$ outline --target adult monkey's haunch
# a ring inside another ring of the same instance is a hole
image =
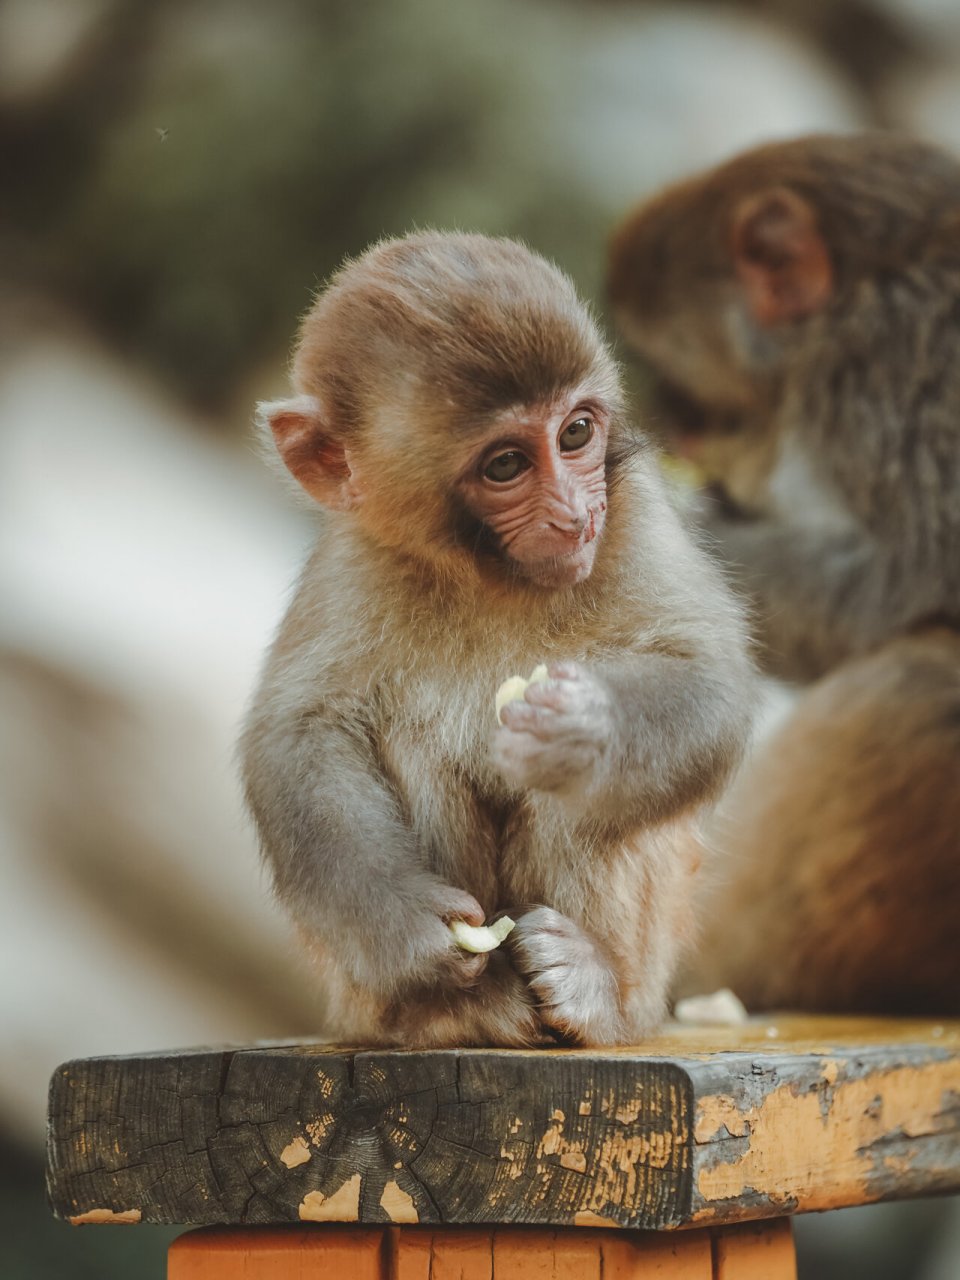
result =
[[[705,960],[753,1005],[960,1014],[960,162],[936,148],[900,136],[811,137],[759,148],[669,190],[639,209],[620,229],[613,244],[609,284],[623,332],[648,363],[658,404],[655,414],[678,450],[697,459],[713,492],[705,517],[718,549],[754,602],[763,661],[776,673],[801,681],[822,676],[741,781],[731,803],[731,833],[741,869],[720,901]]]
[[[567,278],[515,242],[428,232],[379,244],[336,274],[304,321],[293,369],[296,398],[261,407],[284,463],[325,512],[320,537],[270,655],[243,740],[246,789],[279,894],[317,956],[329,1010],[327,1032],[343,1039],[428,1045],[533,1043],[550,1031],[577,1042],[618,1042],[648,1028],[662,1015],[668,979],[686,932],[695,810],[722,785],[740,754],[750,719],[751,679],[739,612],[709,564],[678,528],[645,445],[625,422],[616,368]],[[459,918],[476,925],[503,908],[518,922],[503,949],[470,956],[453,945],[448,923]],[[494,724],[493,697],[503,678],[544,662],[550,673]]]

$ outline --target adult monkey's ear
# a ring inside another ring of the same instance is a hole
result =
[[[319,399],[308,394],[286,400],[260,403],[257,407],[256,418],[263,434],[269,431],[281,459],[289,471],[308,494],[324,506],[339,510],[349,510],[358,504],[360,497],[347,449],[330,426]]]
[[[731,235],[733,260],[737,275],[744,288],[751,313],[758,325],[769,326],[804,318],[823,308],[832,296],[834,281],[833,265],[819,226],[815,209],[802,196],[786,187],[775,187],[745,198],[734,210]]]

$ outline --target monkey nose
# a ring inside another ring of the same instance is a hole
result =
[[[587,519],[586,515],[579,513],[571,513],[567,516],[559,517],[551,522],[552,526],[560,533],[577,537],[581,535],[586,525]]]

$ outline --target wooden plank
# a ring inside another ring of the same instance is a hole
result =
[[[602,1231],[601,1251],[603,1280],[713,1280],[712,1247],[711,1233],[705,1230],[654,1234],[625,1231]]]
[[[507,1280],[714,1280],[712,1237],[725,1232],[696,1231],[672,1235],[604,1230],[507,1228],[331,1228],[200,1228],[177,1239],[169,1251],[168,1280],[230,1280],[241,1275],[250,1280],[338,1280],[342,1276],[357,1280]],[[741,1258],[752,1259],[755,1232],[748,1238],[734,1240],[724,1255],[735,1266]],[[780,1280],[780,1272],[772,1272],[756,1280]],[[724,1280],[741,1280],[737,1271],[728,1271]],[[742,1280],[755,1280],[753,1269]]]
[[[599,1242],[591,1232],[574,1230],[556,1231],[499,1228],[494,1233],[493,1269],[496,1280],[602,1280],[602,1266]]]
[[[369,1228],[299,1229],[277,1228],[244,1229],[208,1227],[189,1232],[175,1240],[168,1251],[167,1280],[272,1280],[384,1280],[387,1275],[382,1231]]]
[[[610,1050],[369,1052],[303,1045],[82,1060],[57,1069],[51,1084],[47,1187],[54,1212],[75,1222],[124,1221],[243,1224],[346,1221],[388,1225],[508,1224],[662,1229],[694,1223],[710,1225],[960,1189],[960,1024],[803,1019],[759,1020],[741,1028],[672,1028],[640,1046]]]
[[[797,1280],[796,1260],[791,1224],[789,1218],[734,1226],[716,1231],[714,1239],[714,1280]]]
[[[480,1228],[398,1229],[392,1233],[392,1243],[390,1280],[493,1280],[493,1227]]]

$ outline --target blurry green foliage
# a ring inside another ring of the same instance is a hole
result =
[[[107,6],[61,76],[29,111],[0,108],[0,143],[14,162],[16,192],[0,228],[26,276],[67,297],[127,354],[150,366],[178,391],[205,409],[220,409],[248,368],[285,350],[313,289],[341,259],[376,238],[418,225],[455,225],[524,236],[578,268],[585,243],[598,260],[604,231],[594,198],[552,162],[549,143],[559,105],[583,91],[570,64],[571,43],[554,37],[562,7],[493,0],[472,7],[441,0],[275,0],[269,7],[248,3],[157,6],[126,0]]]

